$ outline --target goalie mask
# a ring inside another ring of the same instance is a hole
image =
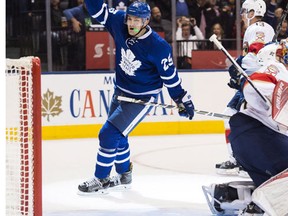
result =
[[[288,44],[286,40],[284,40],[279,43],[275,43],[269,44],[264,47],[261,49],[260,50],[257,55],[257,61],[260,66],[263,66],[269,62],[273,61],[274,62],[278,62],[286,64],[288,64]]]

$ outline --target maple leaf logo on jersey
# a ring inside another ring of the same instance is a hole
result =
[[[141,66],[141,62],[139,60],[135,60],[135,56],[131,50],[129,49],[127,49],[126,53],[125,51],[122,47],[121,52],[121,56],[122,58],[119,65],[120,65],[121,68],[127,75],[131,76],[135,76],[135,71]]]

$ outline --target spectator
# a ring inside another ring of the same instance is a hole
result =
[[[172,24],[170,20],[167,20],[162,18],[162,14],[160,10],[157,6],[154,6],[151,10],[151,19],[149,24],[152,29],[157,32],[164,32],[165,36],[165,40],[169,43],[171,44],[172,42]]]
[[[83,3],[78,6],[68,9],[64,10],[64,14],[69,22],[71,23],[74,33],[75,34],[71,34],[71,39],[70,43],[71,43],[68,48],[68,70],[85,70],[85,44],[86,28],[89,27],[92,22],[91,18],[87,11],[85,3]]]
[[[64,10],[64,12],[63,12],[68,21],[72,24],[73,30],[74,32],[79,33],[84,36],[86,29],[85,27],[89,27],[92,22],[91,23],[91,19],[88,13],[86,7],[84,2],[83,4],[83,0],[82,1],[82,3],[78,6],[68,9]]]
[[[223,3],[221,7],[221,19],[220,23],[222,26],[225,33],[225,38],[230,39],[235,39],[236,37],[236,4],[235,0],[230,0],[228,1]],[[236,47],[236,42],[234,41],[228,41],[226,44],[227,47],[225,48],[230,49],[235,49]]]
[[[224,31],[220,23],[215,23],[212,27],[211,33],[212,31],[211,35],[215,34],[220,43],[223,44],[224,47],[228,47],[224,44],[227,44],[223,41],[221,41],[225,38]],[[208,49],[211,49],[218,50],[218,48],[214,43],[210,42],[209,41]]]
[[[288,2],[288,0],[278,0],[277,2],[279,7],[280,7],[284,10],[285,10]]]
[[[172,20],[171,13],[171,1],[169,0],[146,0],[146,2],[151,6],[149,7],[154,8],[156,5],[156,7],[161,8],[161,15],[162,19],[168,20],[170,21]]]
[[[31,12],[32,8],[32,4],[30,1],[26,0],[21,0],[17,3],[19,3],[19,23],[20,23],[19,27],[20,45],[21,43],[20,50],[20,56],[31,55],[33,55],[33,51],[32,34],[32,14]]]
[[[72,8],[80,5],[83,3],[83,0],[69,0],[68,7],[68,8]]]
[[[51,27],[52,41],[51,39],[52,45],[52,56],[53,66],[53,70],[60,70],[62,69],[63,61],[63,56],[61,53],[61,46],[62,36],[61,32],[62,24],[63,11],[61,7],[60,6],[60,0],[51,0]]]
[[[178,25],[176,34],[176,38],[178,46],[178,57],[177,61],[178,65],[177,67],[180,69],[191,69],[192,65],[192,50],[197,50],[200,43],[198,42],[194,42],[191,40],[203,40],[204,38],[203,34],[199,28],[196,24],[196,22],[195,18],[193,18],[189,19],[185,17],[182,17],[177,19],[177,25]],[[192,27],[195,33],[195,35],[191,35],[191,27]]]
[[[280,7],[278,7],[277,0],[270,0],[267,4],[267,10],[265,15],[263,19],[263,20],[269,24],[276,30],[278,22],[278,18],[279,20],[282,14],[283,9]]]
[[[180,17],[184,16],[188,17],[189,15],[188,6],[185,0],[177,0],[176,3],[176,17]]]
[[[61,27],[61,19],[63,15],[63,11],[60,6],[60,0],[51,0],[51,25],[52,29],[54,27]]]
[[[288,26],[287,20],[283,20],[279,33],[277,39],[278,42],[282,40],[282,39],[286,39],[288,37],[287,30],[287,24]]]
[[[212,34],[211,33],[212,27],[215,23],[219,23],[221,20],[220,21],[221,10],[219,10],[219,8],[216,4],[216,0],[208,0],[204,7],[205,7],[204,15],[205,17],[206,22],[206,26],[205,31],[202,31],[202,28],[201,30],[206,39],[207,38]]]
[[[204,36],[205,36],[206,22],[205,11],[205,7],[206,0],[195,0],[190,4],[189,8],[189,12],[190,16],[195,18],[196,20],[196,25],[199,26],[200,29]]]

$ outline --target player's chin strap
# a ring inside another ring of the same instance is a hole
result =
[[[163,108],[172,109],[179,109],[177,106],[153,102],[148,101],[148,102],[133,98],[122,96],[117,96],[117,100],[125,102],[127,102],[139,104],[146,105]],[[231,116],[222,114],[221,113],[209,112],[210,111],[196,110],[195,108],[194,112],[197,114],[214,117],[225,119],[230,119]]]
[[[228,52],[218,40],[216,35],[214,34],[208,39],[212,42],[218,47],[218,49],[222,51],[236,68],[239,72],[246,80],[252,87],[257,93],[261,98],[264,103],[263,104],[264,108],[267,110],[269,110],[270,106],[270,104],[268,100],[263,95],[255,86],[251,79],[249,77],[245,72],[239,65],[235,60]]]
[[[251,22],[250,21],[255,17],[255,13],[253,16],[254,17],[248,18],[248,12],[247,14],[246,12],[245,17],[247,21],[247,27],[251,25],[250,24]]]
[[[134,37],[138,37],[137,36],[142,30],[146,28],[148,24],[144,25],[145,23],[148,19],[147,20],[144,18],[142,18],[143,24],[141,28],[140,29],[134,28],[133,29],[134,32],[138,34],[134,35]]]
[[[134,28],[133,29],[134,32],[137,33],[137,34],[132,37],[137,37],[137,36],[141,31],[147,27],[147,25],[144,26],[144,23],[140,29]]]

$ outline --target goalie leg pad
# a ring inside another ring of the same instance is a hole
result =
[[[212,213],[218,215],[233,215],[237,214],[247,206],[251,201],[251,195],[255,187],[254,183],[251,181],[236,181],[227,183],[219,184],[212,184],[209,186],[202,186],[202,189],[209,207]]]
[[[262,209],[269,215],[274,216],[283,215],[288,215],[288,204],[287,206],[288,200],[288,168],[283,171],[275,176],[272,177],[257,188],[255,190],[253,194],[252,193],[252,198],[253,202],[259,206]]]

